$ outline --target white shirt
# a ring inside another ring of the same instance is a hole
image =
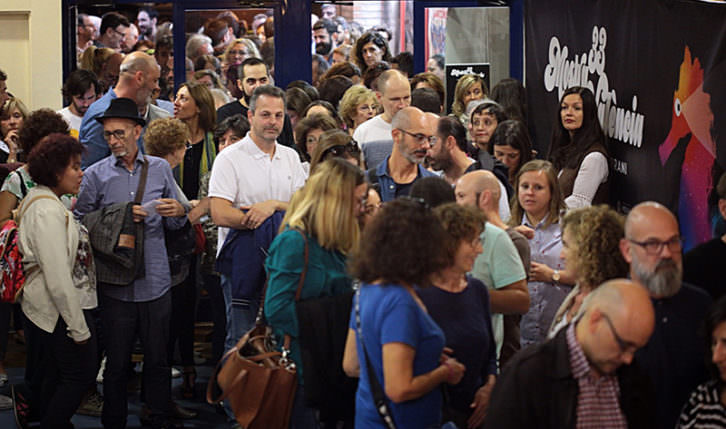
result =
[[[71,132],[71,136],[78,139],[82,120],[83,117],[75,114],[71,111],[70,106],[57,111],[69,125]]]
[[[608,164],[607,159],[601,152],[591,152],[582,161],[573,185],[573,190],[571,195],[567,197],[564,201],[568,209],[572,209],[590,206],[595,195],[601,183],[604,183],[608,177]]]
[[[353,138],[358,144],[362,146],[367,142],[387,140],[392,140],[392,124],[387,122],[382,119],[382,115],[377,115],[357,127],[353,134]]]
[[[271,157],[258,148],[248,133],[245,138],[218,154],[213,165],[209,187],[209,196],[225,199],[233,203],[233,207],[247,206],[269,200],[289,201],[296,190],[303,186],[307,178],[298,155],[293,149],[276,143],[274,155]],[[218,243],[217,252],[221,250],[230,228],[219,227]]]

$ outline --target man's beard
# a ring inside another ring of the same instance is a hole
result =
[[[243,93],[243,98],[245,102],[245,105],[249,106],[249,102],[250,102],[251,95],[247,95],[246,93]]]
[[[315,49],[316,53],[325,56],[329,54],[332,50],[332,44],[329,42],[322,42],[316,44]]]
[[[671,259],[664,259],[659,262],[652,271],[640,263],[634,252],[632,264],[633,272],[648,290],[652,296],[661,298],[674,296],[680,289],[682,284],[682,265]]]

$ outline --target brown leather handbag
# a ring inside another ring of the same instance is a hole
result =
[[[296,369],[295,364],[289,356],[290,336],[285,334],[282,352],[276,350],[274,337],[271,328],[263,323],[264,308],[265,284],[255,326],[240,339],[237,344],[222,357],[209,381],[207,391],[207,400],[211,405],[227,399],[238,423],[245,429],[282,429],[288,427],[294,401],[297,384]],[[306,275],[308,262],[308,248],[306,239],[304,256],[305,262],[296,293],[295,301],[299,299]]]

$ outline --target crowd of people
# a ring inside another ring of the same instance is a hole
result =
[[[432,56],[424,73],[414,74],[410,52],[392,56],[386,28],[365,29],[336,15],[335,5],[326,4],[312,26],[312,81],[294,80],[284,90],[274,85],[273,19],[263,14],[249,24],[228,10],[209,20],[186,41],[187,80],[173,88],[171,30],[153,8],[141,8],[133,20],[114,11],[99,18],[79,13],[77,28],[79,68],[68,75],[61,91],[68,106],[57,113],[43,107],[32,110],[7,90],[10,78],[0,70],[0,169],[6,177],[0,191],[0,222],[15,221],[26,279],[16,304],[0,303],[0,388],[9,382],[3,363],[10,325],[27,346],[24,383],[12,386],[12,398],[0,396],[0,407],[14,408],[21,429],[38,420],[42,427],[69,427],[74,412],[99,416],[105,429],[126,427],[132,352],[143,354],[141,422],[157,428],[178,428],[198,413],[174,402],[171,379],[175,370],[182,377],[181,398],[200,401],[194,349],[194,330],[200,289],[209,297],[213,326],[211,363],[216,363],[263,315],[281,346],[286,335],[298,382],[290,420],[290,428],[569,427],[699,427],[706,422],[726,426],[726,301],[717,270],[726,234],[683,254],[678,219],[662,204],[644,200],[624,215],[609,206],[609,145],[599,123],[593,92],[577,85],[564,91],[545,154],[533,151],[524,86],[516,79],[504,79],[491,88],[476,74],[459,78],[450,112],[444,102],[443,56]],[[344,392],[307,365],[310,353],[325,367],[343,371],[358,387]],[[301,316],[297,302],[333,298],[333,312]],[[321,331],[333,336],[340,350],[318,350],[305,340]],[[726,219],[726,174],[716,187],[721,215]],[[326,407],[309,401],[310,391],[333,392]],[[218,404],[233,426],[235,417],[228,405]],[[321,323],[312,332],[308,316]]]

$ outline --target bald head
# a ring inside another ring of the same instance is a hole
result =
[[[423,126],[427,122],[424,112],[415,107],[405,107],[398,111],[393,118],[392,122],[392,126],[395,130],[397,128],[408,130],[415,124]]]
[[[376,82],[378,90],[385,95],[387,90],[391,85],[395,85],[404,84],[410,86],[408,79],[399,71],[394,69],[390,69],[385,71],[378,77]]]
[[[601,375],[614,373],[622,364],[631,364],[635,351],[646,345],[654,329],[655,322],[654,310],[648,292],[638,284],[626,279],[615,279],[602,284],[586,297],[578,315],[580,319],[576,326],[576,339],[580,343],[593,371]]]
[[[130,74],[132,75],[138,71],[147,73],[159,67],[154,57],[139,51],[130,53],[126,56],[121,64],[120,71],[122,75],[126,75]]]
[[[115,90],[117,96],[130,98],[135,101],[142,111],[145,111],[146,107],[150,102],[152,92],[159,89],[158,81],[160,76],[160,68],[154,57],[142,52],[137,51],[126,56],[121,64],[119,83]]]
[[[485,170],[476,170],[465,174],[457,181],[455,192],[457,196],[457,203],[468,205],[474,205],[484,211],[498,210],[500,191],[499,181],[492,172]]]
[[[631,233],[639,232],[643,229],[652,229],[648,226],[655,220],[659,223],[672,225],[678,230],[678,224],[675,217],[666,207],[659,203],[651,201],[646,201],[635,206],[628,214],[625,223],[625,233],[626,237],[631,237]]]

